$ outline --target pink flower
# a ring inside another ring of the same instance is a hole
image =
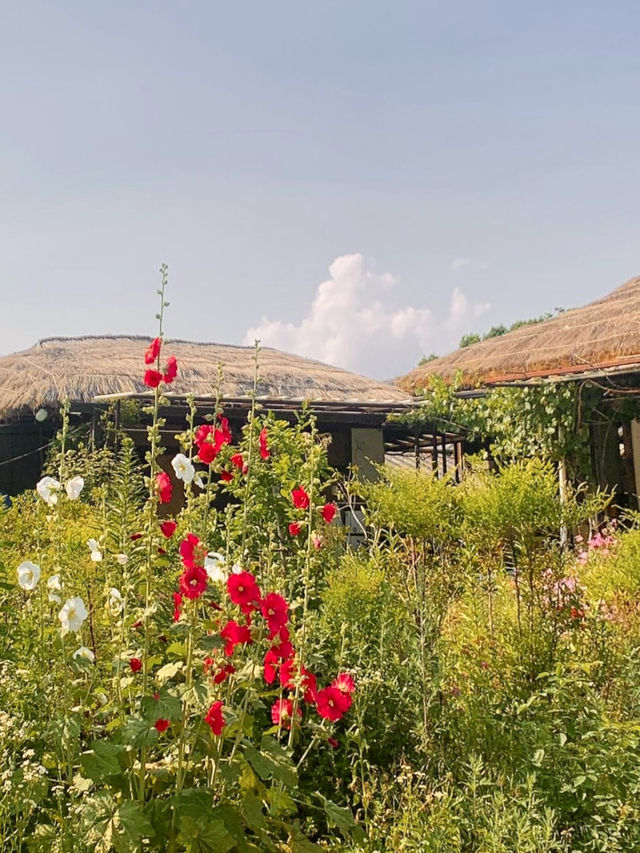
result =
[[[310,501],[309,496],[303,487],[300,487],[292,490],[292,499],[294,507],[301,509],[308,509]]]
[[[163,471],[156,475],[156,487],[160,503],[167,503],[171,500],[172,492],[172,484],[169,475]]]

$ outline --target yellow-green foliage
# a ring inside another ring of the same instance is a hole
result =
[[[385,470],[385,480],[364,486],[363,490],[371,513],[372,522],[378,526],[392,529],[400,533],[442,545],[458,536],[461,517],[459,505],[460,493],[449,481],[437,478],[430,472],[407,470],[393,471]]]

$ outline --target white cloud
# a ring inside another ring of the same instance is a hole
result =
[[[244,344],[252,344],[257,338],[263,344],[374,376],[389,377],[406,371],[416,364],[422,355],[433,350],[443,353],[455,347],[461,331],[467,331],[469,323],[490,308],[489,303],[473,304],[458,287],[454,289],[444,317],[436,316],[442,306],[436,301],[434,308],[393,305],[394,296],[397,291],[397,279],[390,274],[378,275],[370,270],[361,253],[337,257],[329,267],[329,278],[318,286],[308,311],[298,324],[265,318],[256,326],[248,329],[244,337]]]
[[[485,271],[488,269],[489,265],[486,261],[480,261],[465,257],[458,257],[451,261],[449,268],[452,272],[457,273],[467,268],[472,267]]]

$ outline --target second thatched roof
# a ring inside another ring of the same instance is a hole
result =
[[[0,358],[0,420],[45,407],[57,406],[64,398],[78,402],[91,402],[98,396],[141,393],[148,390],[143,383],[144,353],[150,339],[134,336],[51,338],[40,341],[30,349]],[[397,388],[326,364],[265,347],[259,354],[258,396],[293,401],[344,401],[370,403],[403,403],[409,396]],[[179,367],[178,377],[168,390],[172,394],[205,397],[215,394],[219,365],[222,365],[221,396],[237,398],[252,394],[255,350],[249,347],[167,340],[163,347],[163,356],[176,355]]]
[[[415,393],[426,387],[430,376],[439,376],[449,383],[460,375],[461,387],[471,388],[481,385],[510,384],[552,377],[565,378],[572,375],[580,376],[595,371],[640,372],[640,276],[630,280],[603,298],[581,308],[573,309],[537,324],[522,326],[502,336],[491,338],[423,364],[395,383],[404,390]]]

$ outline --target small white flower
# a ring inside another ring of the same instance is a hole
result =
[[[243,572],[244,571],[242,567],[239,563],[235,563],[232,568],[232,573],[235,574],[239,574]]]
[[[33,590],[36,586],[40,577],[41,571],[40,566],[30,561],[24,561],[19,565],[17,570],[19,586],[24,590],[29,591]]]
[[[194,481],[195,485],[199,487],[200,489],[204,489],[205,488],[205,484],[201,474],[197,473],[194,479]]]
[[[119,565],[123,566],[127,563],[129,558],[128,558],[127,554],[123,553],[120,553],[115,555],[116,560]]]
[[[43,422],[48,416],[48,411],[44,408],[39,408],[35,413],[35,420],[38,422]]]
[[[92,650],[85,646],[80,646],[73,654],[73,659],[82,658],[87,660],[90,662],[94,662],[95,656]]]
[[[77,632],[81,627],[88,614],[82,598],[78,597],[73,597],[66,601],[59,613],[59,618],[62,624],[62,630],[64,634],[70,631]]]
[[[123,610],[123,599],[120,591],[116,588],[111,588],[109,591],[108,607],[112,615],[116,616]]]
[[[222,583],[226,582],[228,575],[225,564],[225,559],[223,555],[218,552],[209,552],[206,556],[204,562],[204,568],[209,578],[213,583],[218,582]]]
[[[75,476],[66,483],[65,489],[69,500],[76,500],[80,495],[84,487],[84,479],[80,476]]]
[[[47,580],[47,586],[49,593],[48,598],[49,602],[56,603],[60,603],[61,599],[57,593],[62,591],[62,588],[59,574],[54,574]]]
[[[103,557],[99,544],[95,538],[91,538],[86,543],[89,548],[91,552],[91,560],[94,562],[101,562]]]
[[[61,487],[59,482],[50,476],[45,476],[36,484],[36,491],[49,506],[53,506],[57,504],[58,498],[58,493]]]
[[[184,454],[179,453],[172,459],[171,463],[177,478],[187,484],[191,483],[193,481],[195,474],[195,468],[191,461]]]

